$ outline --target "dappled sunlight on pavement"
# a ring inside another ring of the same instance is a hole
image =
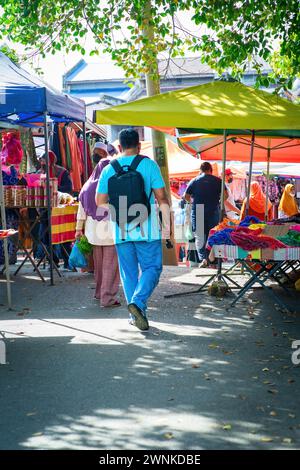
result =
[[[165,294],[192,288],[180,283],[187,281],[196,284],[204,281],[186,268],[166,268],[149,305],[150,331],[142,332],[128,324],[128,313],[121,295],[122,308],[102,309],[93,299],[93,280],[91,276],[71,273],[51,287],[31,279],[16,279],[13,286],[14,312],[9,312],[1,306],[0,329],[6,341],[8,365],[0,366],[1,396],[0,448],[15,449],[257,449],[299,448],[300,426],[300,392],[299,367],[291,363],[291,343],[299,334],[300,316],[279,312],[261,290],[234,309],[230,308],[230,297],[219,300],[204,294],[165,300]]]

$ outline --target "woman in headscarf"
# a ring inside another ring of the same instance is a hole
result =
[[[113,239],[108,212],[97,208],[95,201],[96,190],[101,172],[110,161],[106,157],[98,163],[90,177],[84,185],[79,196],[79,205],[77,217],[76,234],[77,239],[81,237],[84,233],[88,240],[93,246],[94,275],[96,284],[95,298],[99,300],[101,307],[116,307],[120,306],[117,296],[120,281],[119,272],[118,261]]]
[[[291,217],[299,213],[299,210],[297,202],[295,196],[296,195],[295,190],[295,186],[292,184],[287,184],[284,189],[284,191],[281,198],[279,206],[279,218]]]
[[[51,150],[49,150],[49,174],[50,178],[58,178],[58,191],[65,193],[72,194],[73,191],[72,186],[72,181],[69,172],[64,167],[57,165],[57,158],[55,153]],[[41,168],[38,172],[46,174],[46,163],[45,152],[38,159],[40,163]]]
[[[250,189],[249,208],[247,216],[254,216],[263,221],[265,217],[266,201],[266,197],[263,192],[258,181],[251,182]],[[240,220],[244,219],[246,215],[246,209],[247,199],[245,199],[243,203],[241,211]],[[270,201],[268,201],[267,212],[267,220],[272,220],[272,205]]]

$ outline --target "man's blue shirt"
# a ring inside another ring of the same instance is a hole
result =
[[[160,228],[155,200],[152,190],[157,189],[164,188],[165,184],[160,171],[159,167],[156,162],[148,158],[144,158],[140,163],[137,170],[143,176],[145,187],[145,191],[148,197],[151,195],[150,199],[151,207],[151,216],[142,225],[142,227],[135,227],[128,224],[125,231],[125,236],[121,234],[120,229],[115,222],[113,231],[116,245],[117,244],[130,241],[153,241],[161,238]],[[102,194],[108,194],[108,180],[116,173],[112,165],[107,165],[103,170],[100,177],[97,189],[97,193]],[[121,166],[130,165],[135,157],[136,156],[122,156],[117,159]]]

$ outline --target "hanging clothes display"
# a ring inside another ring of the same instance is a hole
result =
[[[64,125],[60,124],[62,125],[59,125],[58,130],[59,141],[61,160],[61,166],[62,166],[67,169],[69,169],[68,167],[66,155],[66,144],[64,132]]]
[[[12,165],[19,166],[22,160],[23,156],[23,150],[21,145],[20,136],[19,132],[14,131],[12,132],[7,132],[2,134],[2,142],[1,157],[3,162],[8,165]]]
[[[61,150],[59,138],[59,124],[57,123],[55,123],[53,131],[53,135],[51,149],[55,154],[57,158],[57,164],[61,166],[63,166],[62,161]]]
[[[85,181],[84,180],[85,176],[84,171],[85,166],[84,157],[84,149],[83,140],[81,136],[79,134],[77,137],[77,140],[81,156],[81,161],[83,170],[82,177],[82,183],[84,184]],[[90,145],[89,147],[88,141],[86,146],[87,150],[87,163],[88,177],[90,177],[93,171],[93,168],[91,158]]]
[[[246,193],[246,187],[245,180],[243,179],[237,178],[233,178],[233,180],[231,184],[231,191],[233,195],[235,201],[243,201],[245,198],[247,194]]]
[[[70,151],[70,155],[72,164],[72,168],[70,172],[73,183],[73,189],[75,192],[79,192],[82,186],[81,177],[82,172],[83,174],[83,169],[82,165],[81,154],[78,144],[77,136],[75,130],[70,127],[66,127],[66,133]]]
[[[269,180],[268,189],[268,196],[269,200],[273,203],[277,203],[279,199],[279,194],[280,192],[277,180],[273,178]],[[256,176],[256,180],[260,185],[265,195],[266,191],[267,181],[266,176],[262,175],[258,176]]]
[[[70,172],[72,169],[72,163],[70,147],[68,138],[67,133],[67,127],[65,124],[63,127],[63,133],[65,144],[66,162],[66,167]]]

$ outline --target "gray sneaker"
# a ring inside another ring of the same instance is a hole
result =
[[[128,309],[134,319],[134,323],[133,324],[139,329],[143,331],[149,330],[149,326],[147,318],[145,316],[142,311],[136,304],[132,303],[128,305]]]

